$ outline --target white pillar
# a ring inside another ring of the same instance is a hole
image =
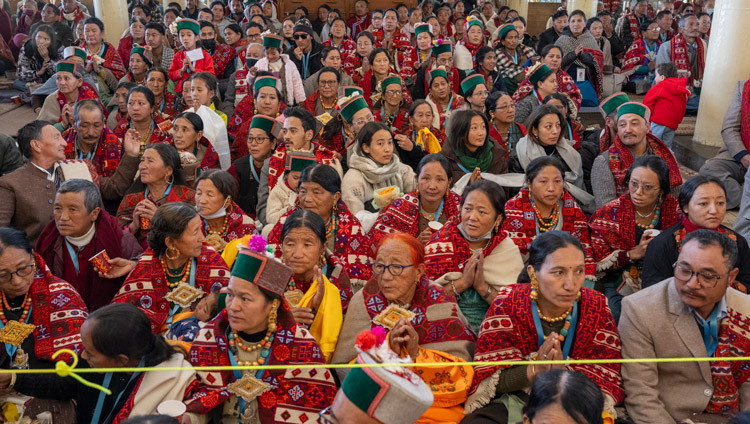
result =
[[[528,20],[528,6],[529,0],[508,0],[507,5],[512,9],[518,11],[519,15],[523,17]]]
[[[596,16],[597,6],[598,0],[569,0],[566,9],[569,14],[575,10],[582,10],[585,14],[587,19]]]
[[[129,27],[129,23],[127,10],[128,10],[127,0],[94,0],[94,13],[104,23],[105,35],[105,40],[116,47],[118,42],[125,30]]]
[[[716,146],[722,146],[721,129],[723,120],[734,91],[736,82],[750,78],[750,55],[746,54],[750,39],[750,32],[747,27],[747,23],[750,18],[750,0],[718,0],[715,6],[714,17],[701,92],[701,98],[694,137],[694,141],[705,145]]]

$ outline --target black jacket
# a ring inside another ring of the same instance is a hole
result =
[[[303,81],[308,77],[312,75],[322,68],[321,56],[321,52],[323,48],[322,44],[318,43],[313,39],[311,41],[312,45],[307,62],[307,73],[305,73],[302,60],[298,59],[294,53],[296,46],[292,45],[286,52],[286,53],[296,66]]]
[[[538,44],[537,42],[536,51],[540,56],[543,49],[546,45],[552,44],[556,44],[555,43],[559,37],[552,26],[544,31],[540,34]]]

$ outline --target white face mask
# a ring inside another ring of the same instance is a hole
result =
[[[202,214],[199,207],[197,206],[196,205],[196,209],[201,217],[208,220],[223,217],[228,214],[227,213],[226,208],[229,198],[227,198],[222,206],[215,212],[211,214],[207,215]]]

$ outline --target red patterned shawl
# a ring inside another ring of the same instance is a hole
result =
[[[610,256],[613,252],[630,250],[637,245],[636,230],[635,209],[629,193],[625,194],[601,207],[591,216],[589,224],[591,232],[591,247],[596,261],[600,262]],[[667,195],[660,206],[660,218],[659,225],[656,229],[663,231],[681,222],[681,211],[677,201],[672,195]]]
[[[260,423],[267,424],[282,422],[317,422],[318,412],[331,404],[336,393],[336,386],[331,370],[325,368],[307,369],[295,369],[294,365],[324,364],[325,362],[319,346],[311,334],[305,329],[295,323],[290,311],[288,303],[284,301],[278,312],[277,328],[267,365],[286,365],[290,368],[279,370],[266,370],[260,379],[274,387],[257,398]],[[205,327],[200,331],[192,345],[189,361],[195,366],[231,366],[229,355],[228,342],[225,336],[229,325],[225,309]],[[196,373],[199,384],[196,395],[186,402],[189,412],[203,415],[218,407],[232,396],[225,387],[236,380],[232,371],[200,371]]]
[[[573,101],[579,110],[582,100],[582,95],[579,88],[575,83],[571,76],[567,74],[564,70],[560,69],[556,72],[556,76],[558,87],[558,92],[568,95]],[[533,87],[527,77],[521,83],[512,96],[515,103],[517,103],[533,91]]]
[[[362,77],[359,84],[363,91],[363,96],[370,108],[381,99],[382,93],[378,87],[373,87],[372,83],[374,78],[372,70],[370,68]],[[406,85],[402,83],[402,93],[403,101],[408,107],[412,102],[411,95]],[[388,77],[396,75],[396,72],[394,68],[390,68]]]
[[[118,137],[111,131],[105,127],[103,129],[97,145],[96,150],[91,161],[99,175],[105,177],[109,177],[113,175],[120,162],[122,151],[122,143]],[[62,135],[66,140],[67,144],[65,150],[66,159],[77,159],[75,151],[76,143],[76,131],[73,126],[65,131]]]
[[[95,99],[99,104],[102,108],[102,110],[107,111],[103,106],[97,92],[90,84],[86,82],[82,82],[81,86],[78,90],[78,95],[76,99],[76,103],[81,100],[86,99]],[[61,115],[64,106],[68,104],[64,94],[57,89],[57,101],[60,108]],[[105,121],[108,115],[108,112],[105,112]],[[58,122],[62,122],[62,115],[58,121]]]
[[[256,112],[253,96],[249,92],[240,102],[235,109],[231,117],[228,121],[227,128],[228,134],[234,135],[234,141],[230,148],[232,159],[235,160],[250,153],[247,146],[247,136],[252,119]],[[274,117],[278,117],[285,110],[286,106],[280,99],[279,110]]]
[[[682,34],[678,34],[670,40],[671,46],[671,57],[678,70],[687,71],[688,86],[692,86],[696,80],[702,80],[705,64],[704,42],[700,39],[696,39],[695,42],[697,46],[697,65],[696,63],[697,74],[694,75],[692,71],[692,65],[688,56],[687,43],[683,35]]]
[[[519,193],[508,201],[505,208],[505,218],[502,224],[502,229],[507,232],[519,248],[522,255],[526,258],[529,252],[529,247],[537,235],[537,223],[535,210],[531,202],[528,188],[522,188]],[[586,278],[594,280],[596,265],[590,245],[590,237],[589,230],[585,215],[578,206],[573,197],[565,190],[562,197],[562,205],[561,218],[563,222],[561,230],[571,234],[581,242],[586,252]]]
[[[164,143],[170,143],[171,139],[169,132],[172,126],[171,122],[166,120],[160,115],[152,115],[152,122],[153,126],[149,140],[149,144]],[[124,119],[120,120],[117,125],[113,130],[114,134],[120,139],[124,139],[126,133],[131,127],[131,119],[127,114]]]
[[[335,245],[333,254],[339,260],[343,262],[344,268],[348,274],[353,285],[362,285],[371,278],[372,274],[370,263],[373,256],[372,240],[363,232],[360,222],[349,210],[343,202],[339,201],[334,213],[337,220]],[[282,228],[288,216],[298,209],[295,208],[284,214],[275,225],[268,236],[268,244],[275,248],[275,256],[281,258],[280,236]]]
[[[318,143],[322,146],[327,148],[332,151],[338,153],[342,157],[346,157],[347,149],[347,145],[349,145],[341,133],[336,133],[332,138],[328,139],[324,139],[321,134],[318,139]],[[350,144],[354,144],[354,139],[352,136]]]
[[[637,17],[632,13],[630,13],[624,16],[627,20],[629,25],[629,29],[632,41],[635,42],[642,39],[640,28],[639,30],[640,25]]]
[[[344,57],[342,53],[342,70],[353,79],[355,83],[358,83],[361,78],[361,76],[357,70],[362,66],[362,59],[360,55],[356,53],[356,49],[350,56],[346,58],[348,60],[343,60]]]
[[[744,83],[743,87],[741,103],[741,123],[740,134],[743,144],[748,151],[750,151],[750,78]]]
[[[211,55],[214,63],[215,71],[214,75],[218,78],[224,78],[224,72],[229,64],[237,57],[236,49],[225,44],[219,43],[217,42],[212,55]]]
[[[116,215],[120,226],[123,227],[131,223],[133,219],[133,212],[137,204],[145,198],[143,190],[125,194],[118,208]],[[157,201],[153,198],[151,193],[149,193],[149,199],[153,201],[157,206],[168,203],[175,202],[185,202],[190,204],[194,203],[195,194],[193,190],[185,186],[176,185],[172,187],[166,199],[161,199]],[[148,247],[144,242],[149,231],[141,229],[135,235],[144,247]]]
[[[232,202],[228,214],[227,231],[222,237],[227,243],[231,241],[254,233],[256,228],[253,221],[236,203]],[[201,218],[203,222],[202,229],[204,235],[208,235],[206,219]]]
[[[342,58],[348,58],[354,54],[356,50],[356,43],[351,37],[345,36],[344,37],[337,47],[338,49]],[[337,46],[333,46],[333,40],[334,39],[330,38],[323,43],[324,46],[330,46],[335,47]]]
[[[706,409],[709,414],[733,415],[740,412],[740,388],[749,380],[750,372],[745,361],[712,361],[710,363],[714,391]],[[719,329],[719,341],[714,357],[730,357],[747,356],[750,351],[750,339],[748,335],[750,331],[750,318],[743,302],[734,302],[733,298],[746,296],[728,288],[726,296],[728,316],[722,320]]]
[[[456,214],[453,218],[444,225],[439,232],[433,234],[429,242],[425,248],[425,270],[426,274],[430,279],[435,280],[450,272],[460,272],[464,263],[470,258],[473,253],[468,244],[458,229],[458,225],[460,222],[460,215]],[[485,257],[489,256],[493,251],[508,235],[507,231],[502,230],[497,232],[484,249],[483,253]]]
[[[620,196],[628,191],[624,181],[627,172],[634,161],[631,151],[623,145],[618,134],[613,144],[608,150],[609,162],[609,166],[615,179],[617,196]],[[649,133],[646,138],[651,152],[665,160],[669,168],[670,186],[672,189],[682,184],[682,179],[678,164],[668,147],[666,147],[662,141]]]
[[[403,196],[395,200],[384,209],[380,213],[372,227],[369,236],[375,244],[388,234],[396,232],[401,232],[409,234],[415,237],[419,236],[419,224],[420,210],[419,195],[416,190]],[[457,215],[461,201],[461,196],[449,190],[444,197],[443,208],[443,212],[448,220]]]
[[[458,341],[468,341],[473,342],[476,338],[470,327],[462,323],[458,316],[458,306],[453,296],[445,291],[442,286],[431,284],[428,278],[423,276],[417,285],[412,301],[411,311],[415,313],[412,323],[418,335],[420,345],[432,343],[440,343]],[[376,280],[371,280],[362,288],[364,305],[371,320],[385,309],[388,305],[388,300],[381,292]],[[429,319],[426,313],[428,307],[441,303],[453,304],[453,312],[451,317],[435,321]]]
[[[604,10],[606,10],[612,13],[616,13],[619,12],[621,1],[622,0],[603,0],[603,4]]]
[[[441,129],[445,130],[445,122],[447,118],[446,112],[448,112],[447,110],[443,110],[441,106],[438,101],[434,100],[431,94],[428,94],[427,101],[433,104],[439,117],[440,127]],[[457,94],[453,93],[451,98],[452,100],[448,108],[451,113],[455,111],[466,103],[465,98]]]
[[[181,112],[181,108],[176,95],[167,91],[164,94],[162,100],[159,104],[154,113],[162,114],[166,115],[166,118],[161,117],[168,120],[173,120],[176,115]]]
[[[645,41],[646,40],[640,39],[633,43],[627,51],[623,63],[622,70],[625,71],[636,68],[643,65],[648,65],[650,61],[648,57],[648,53],[646,48]],[[662,43],[657,39],[657,48],[654,52],[654,55],[658,50],[659,45]]]
[[[268,187],[269,191],[272,190],[285,171],[285,166],[287,149],[285,144],[281,143],[276,149],[269,161]],[[334,167],[335,161],[333,152],[327,148],[311,141],[312,152],[315,156],[318,163],[328,165]]]
[[[118,80],[122,78],[127,72],[127,70],[122,59],[113,45],[107,42],[103,42],[104,54],[102,57],[105,61],[100,65],[111,71],[114,77]],[[88,56],[87,59],[90,60],[93,52],[89,51],[85,43],[80,43],[79,46],[83,48],[87,52]]]
[[[382,107],[374,111],[374,117],[375,121],[382,122],[388,126],[394,134],[407,134],[410,130],[411,124],[409,120],[408,110],[404,107],[401,107],[396,114],[396,116],[392,118],[390,122],[388,120],[384,120],[385,115]]]
[[[167,321],[172,304],[165,297],[169,291],[167,278],[157,255],[149,248],[143,254],[112,301],[112,303],[127,303],[135,305],[147,315],[151,322],[151,330],[159,335]],[[220,255],[213,250],[208,244],[203,243],[200,255],[196,258],[195,287],[203,290],[205,294],[210,293],[212,289],[226,287],[230,274],[230,272]]]
[[[397,71],[398,75],[404,79],[414,76],[414,53],[415,47],[411,44],[409,35],[396,28],[393,35],[393,42],[389,52],[393,57],[394,61],[394,65]],[[384,35],[384,31],[382,28],[371,32],[376,39],[375,47],[382,47]],[[347,57],[342,50],[342,58]]]
[[[531,312],[530,287],[527,283],[502,287],[497,297],[490,307],[480,329],[474,361],[517,361],[524,360],[539,349],[537,332]],[[581,300],[579,304],[578,320],[569,359],[621,359],[619,336],[605,297],[592,289],[581,288]],[[582,372],[600,387],[604,393],[619,404],[624,398],[625,394],[623,390],[619,364],[574,364],[567,366],[572,370]],[[495,365],[476,366],[470,394],[475,394],[480,383],[498,371],[500,367]]]
[[[505,157],[506,161],[508,160],[509,154],[512,149],[509,138],[508,136],[515,126],[520,134],[519,139],[527,135],[527,131],[525,126],[519,123],[512,122],[509,132],[504,135],[501,135],[494,124],[490,121],[490,128],[489,137],[493,140],[502,144],[506,152]]]
[[[85,304],[79,295],[71,285],[63,280],[52,275],[41,256],[34,252],[36,268],[32,282],[28,292],[31,299],[32,309],[30,322],[36,326],[33,332],[34,342],[34,353],[37,359],[52,361],[52,354],[61,349],[71,349],[80,355],[82,348],[80,333],[80,328],[88,314]],[[70,355],[64,354],[61,359],[70,362]]]

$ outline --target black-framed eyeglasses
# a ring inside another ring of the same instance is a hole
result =
[[[248,137],[247,140],[250,144],[255,144],[259,145],[265,143],[265,142],[270,140],[270,138],[268,137]]]
[[[32,262],[28,265],[20,267],[15,271],[11,272],[6,272],[0,273],[0,283],[7,283],[11,281],[14,274],[22,278],[28,276],[33,273],[36,267],[35,261],[32,258]]]
[[[338,420],[333,413],[330,405],[319,412],[319,416],[322,423],[323,424],[339,424]]]
[[[412,265],[402,265],[394,264],[386,265],[382,263],[376,263],[371,264],[372,271],[377,275],[382,275],[387,270],[392,276],[396,277],[401,275],[405,269],[414,266]]]
[[[718,281],[724,277],[723,275],[717,275],[712,273],[693,271],[684,267],[677,263],[673,263],[674,274],[674,278],[686,283],[694,276],[696,276],[699,286],[703,288],[713,288],[717,285]]]
[[[308,38],[310,34],[304,33],[301,34],[295,34],[293,35],[293,39],[296,40],[303,39],[303,40]]]

